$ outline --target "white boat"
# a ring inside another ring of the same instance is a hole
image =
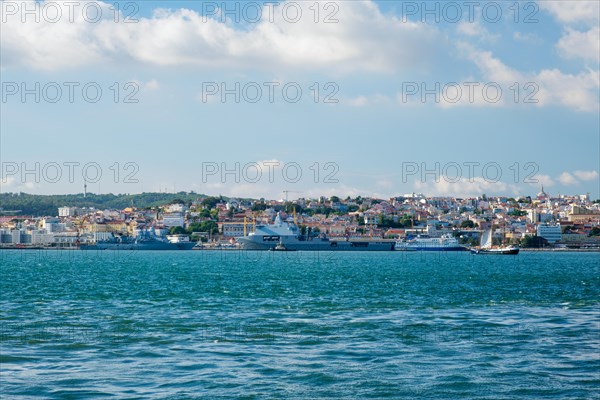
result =
[[[395,250],[402,251],[463,251],[468,249],[460,245],[457,239],[448,234],[445,234],[440,237],[430,237],[426,235],[419,235],[415,238],[407,240],[400,240],[396,242]]]
[[[486,229],[482,234],[480,242],[480,247],[471,249],[471,253],[476,254],[480,254],[484,255],[488,254],[507,255],[515,255],[519,253],[519,248],[516,246],[511,246],[493,247],[492,242],[492,229]]]
[[[288,249],[281,241],[273,248],[269,249],[269,251],[295,251],[297,250],[292,250]]]

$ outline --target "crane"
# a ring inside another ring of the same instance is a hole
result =
[[[77,229],[77,236],[76,243],[78,247],[80,246],[81,242],[81,232],[84,230],[86,222],[88,222],[89,219],[95,219],[95,215],[91,214],[85,214],[82,219],[78,219],[75,223],[75,225]],[[94,226],[96,225],[94,220]]]

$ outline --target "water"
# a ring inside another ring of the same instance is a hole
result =
[[[498,399],[507,398],[600,398],[600,267],[598,253],[522,253],[517,256],[474,256],[465,253],[441,254],[373,253],[165,252],[0,251],[0,393],[2,398],[175,398],[437,398],[441,399],[464,398]]]

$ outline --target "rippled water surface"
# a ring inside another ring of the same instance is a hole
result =
[[[451,254],[267,252],[149,252],[1,251],[0,260],[0,398],[192,398],[196,397],[293,398],[572,398],[600,398],[600,256],[589,253],[523,253],[516,256],[474,256],[464,253]]]

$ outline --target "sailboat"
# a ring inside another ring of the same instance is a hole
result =
[[[479,248],[474,248],[470,249],[472,254],[484,254],[511,255],[515,255],[519,253],[519,247],[511,245],[507,246],[495,247],[492,246],[492,237],[493,231],[491,226],[490,228],[485,230],[482,234]]]

